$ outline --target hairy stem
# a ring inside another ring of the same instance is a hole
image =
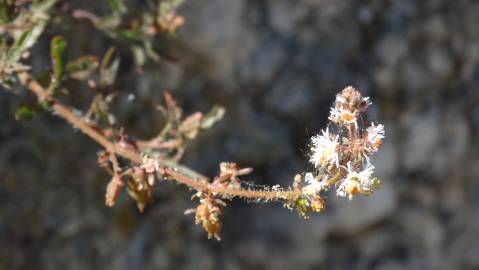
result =
[[[159,160],[164,169],[164,173],[168,178],[183,184],[195,190],[206,192],[215,193],[221,196],[230,197],[240,197],[254,199],[291,201],[301,196],[302,190],[288,191],[264,191],[227,188],[221,187],[211,184],[209,178],[189,168],[169,160]],[[57,100],[50,96],[44,88],[29,74],[25,72],[20,72],[18,77],[22,85],[33,91],[40,101],[48,101],[52,103],[52,108],[55,114],[64,119],[105,148],[109,153],[113,153],[129,160],[135,163],[141,163],[143,159],[141,153],[123,148],[107,139],[70,110],[70,109]]]

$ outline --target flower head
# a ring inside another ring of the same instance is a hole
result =
[[[304,179],[307,184],[303,189],[303,192],[308,195],[313,195],[325,190],[327,187],[323,181],[318,177],[316,175],[315,177],[313,173],[309,172],[307,174],[306,172]]]
[[[333,165],[339,166],[339,149],[340,145],[338,139],[339,141],[339,136],[337,135],[330,134],[328,129],[323,130],[321,135],[317,135],[312,138],[312,153],[310,158],[310,162],[316,167],[318,168],[320,167],[327,168]]]
[[[356,117],[352,111],[343,109],[342,108],[332,107],[330,110],[330,114],[328,118],[331,121],[337,124],[351,124],[356,122]]]
[[[367,133],[366,137],[365,148],[368,153],[371,154],[378,151],[382,144],[382,142],[385,136],[384,126],[382,124],[376,125],[373,122],[370,127],[368,127],[366,131]]]
[[[336,191],[338,196],[347,197],[350,199],[355,195],[359,193],[365,194],[369,194],[377,185],[377,179],[372,177],[374,170],[374,166],[368,163],[362,170],[358,171],[354,169],[350,162],[347,165],[347,174],[345,178],[341,181]]]
[[[371,103],[368,97],[362,97],[360,93],[352,86],[348,86],[340,92],[337,96],[333,107],[331,108],[329,117],[328,119],[335,123],[339,125],[348,125],[353,123],[357,125],[357,118],[358,114],[365,111]]]
[[[351,199],[357,194],[368,195],[372,194],[380,185],[379,179],[373,177],[374,167],[370,162],[370,156],[379,150],[385,137],[384,126],[380,124],[368,124],[358,120],[361,114],[365,112],[371,103],[369,97],[363,97],[355,88],[348,86],[337,95],[335,102],[330,110],[329,120],[335,124],[333,133],[327,128],[317,135],[312,137],[310,161],[316,169],[304,175],[304,188],[297,184],[300,188],[294,190],[301,190],[303,195],[295,201],[295,207],[301,215],[305,216],[306,211],[321,211],[324,207],[324,202],[320,194],[334,187],[337,195]]]

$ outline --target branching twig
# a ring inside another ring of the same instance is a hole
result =
[[[380,148],[384,134],[384,127],[373,123],[367,128],[359,127],[357,123],[358,115],[366,110],[371,103],[368,98],[362,97],[358,91],[352,87],[347,87],[338,94],[330,113],[329,119],[341,129],[347,132],[347,136],[331,133],[327,129],[312,138],[310,162],[315,166],[314,171],[305,173],[304,182],[308,185],[302,186],[302,175],[295,175],[292,188],[282,189],[277,186],[260,190],[252,190],[242,187],[238,176],[250,173],[250,168],[240,169],[237,164],[224,162],[220,164],[220,175],[211,179],[189,168],[179,164],[173,159],[159,157],[153,158],[146,156],[141,150],[149,146],[169,148],[174,140],[160,141],[141,141],[140,145],[129,141],[121,128],[119,141],[115,142],[109,139],[66,106],[52,96],[27,72],[18,72],[18,78],[22,84],[36,94],[39,100],[48,102],[51,106],[53,113],[61,117],[105,148],[113,167],[113,177],[107,186],[106,205],[113,206],[124,184],[122,176],[132,177],[126,184],[130,195],[136,200],[139,210],[143,211],[147,203],[152,201],[153,188],[156,174],[159,178],[168,179],[183,184],[196,191],[194,196],[201,201],[195,210],[187,210],[186,213],[195,212],[195,222],[202,225],[210,237],[220,240],[221,220],[221,213],[226,204],[224,200],[238,197],[262,201],[281,201],[289,208],[295,208],[301,216],[306,217],[308,212],[321,212],[326,206],[321,194],[332,187],[336,188],[337,195],[351,199],[358,194],[369,195],[380,187],[380,180],[372,176],[374,169],[369,157]],[[165,97],[170,116],[176,121],[181,120],[181,112],[176,106],[171,96],[167,93]],[[191,137],[195,137],[199,126],[197,121],[203,117],[199,114],[192,118],[187,118],[178,127],[188,127],[195,132]],[[116,156],[132,161],[133,167],[123,170]],[[100,165],[107,168],[106,155],[99,155]]]
[[[291,201],[301,196],[302,190],[280,191],[261,191],[241,189],[224,188],[210,184],[210,179],[191,169],[168,160],[159,160],[160,163],[166,176],[170,179],[178,182],[198,191],[209,193],[214,193],[226,197],[238,197],[267,200],[271,201],[278,200]],[[140,153],[120,147],[116,144],[107,139],[56,99],[48,95],[46,90],[28,73],[24,72],[18,74],[18,78],[22,84],[36,94],[40,101],[51,101],[53,112],[80,130],[85,134],[105,148],[107,152],[116,154],[133,162],[138,164],[142,162],[142,156]]]

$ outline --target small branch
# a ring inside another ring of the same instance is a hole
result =
[[[165,175],[171,179],[196,190],[211,193],[215,193],[225,197],[239,197],[255,199],[272,200],[279,200],[292,201],[301,196],[302,190],[288,191],[263,191],[240,189],[235,189],[220,187],[211,184],[209,178],[198,173],[185,166],[180,165],[175,162],[167,160],[159,160]],[[74,114],[71,110],[57,100],[47,94],[47,91],[29,74],[25,72],[20,72],[18,77],[22,85],[34,92],[40,101],[46,100],[52,102],[53,112],[80,130],[86,135],[98,143],[105,148],[107,152],[121,156],[135,163],[141,163],[143,159],[140,153],[127,149],[121,147],[107,139],[78,116]]]
[[[146,149],[150,148],[159,149],[173,149],[178,148],[181,144],[180,140],[174,139],[162,142],[155,139],[148,141],[144,141],[142,140],[136,141],[137,146],[141,149]]]
[[[227,189],[209,184],[204,182],[199,182],[184,175],[170,168],[165,168],[164,170],[166,174],[173,178],[175,180],[193,188],[197,190],[202,191],[216,193],[226,196],[241,197],[246,198],[270,200],[280,200],[291,201],[301,196],[301,191],[259,191],[255,190],[235,189]]]

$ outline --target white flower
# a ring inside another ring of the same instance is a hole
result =
[[[367,133],[365,150],[371,153],[377,152],[379,148],[382,144],[382,140],[384,139],[385,135],[384,127],[382,124],[376,125],[373,122],[370,127],[367,128]]]
[[[328,129],[322,131],[322,135],[317,135],[312,138],[312,154],[310,158],[310,162],[316,167],[321,167],[326,168],[333,165],[339,166],[339,148],[340,146],[338,141],[339,137],[338,135],[334,136],[335,135],[330,134]]]
[[[305,174],[305,182],[311,185],[313,185],[319,182],[314,176],[313,173],[309,172]]]
[[[357,129],[357,116],[362,112],[366,111],[368,107],[372,104],[369,97],[362,97],[360,93],[353,86],[348,86],[341,91],[336,97],[334,105],[331,109],[328,119],[335,123],[339,125],[348,125],[354,123]]]
[[[303,188],[305,194],[312,195],[322,191],[326,188],[322,181],[322,179],[318,179],[320,178],[314,176],[313,173],[310,172],[306,173],[304,179],[305,181],[308,185]]]
[[[347,197],[351,200],[354,194],[361,193],[366,193],[371,192],[375,183],[375,178],[371,178],[374,171],[374,166],[368,163],[364,169],[358,172],[353,169],[349,161],[347,168],[348,173],[344,179],[340,183],[336,191],[338,196]]]
[[[349,110],[335,107],[331,107],[330,112],[328,119],[333,122],[339,125],[349,124],[356,123],[356,117],[354,113]]]
[[[333,106],[332,108],[331,106],[330,113],[328,119],[333,122],[335,123],[339,122],[340,117],[341,113],[337,108]]]

